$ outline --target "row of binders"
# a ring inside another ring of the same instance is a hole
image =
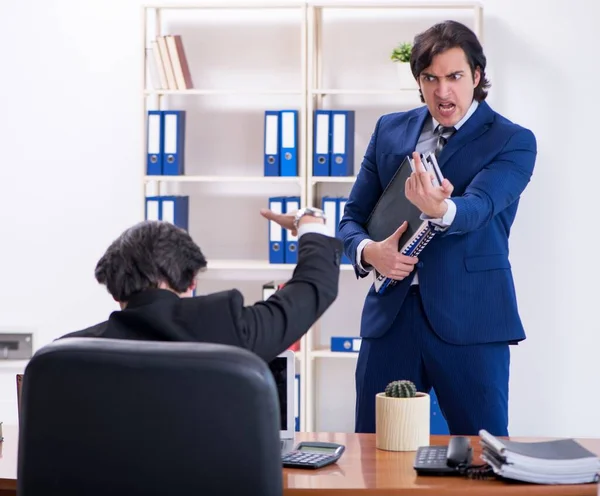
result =
[[[313,157],[313,176],[354,176],[354,169],[355,112],[351,110],[316,110],[314,118]]]
[[[186,110],[148,110],[147,115],[147,163],[146,167],[147,175],[183,175],[185,170],[185,162],[184,158],[185,152]]]
[[[352,176],[354,172],[354,111],[317,110],[315,116],[313,176]],[[147,115],[146,142],[147,146],[147,158],[146,171],[147,175],[183,175],[185,171],[185,154],[186,110],[148,110]],[[298,177],[298,110],[266,110],[264,120],[264,176]]]
[[[295,264],[298,260],[298,239],[296,235],[293,235],[273,221],[269,221],[269,262],[273,264]],[[343,197],[334,197],[326,196],[322,198],[322,208],[327,218],[326,223],[328,234],[333,237],[339,237],[339,224],[344,212],[345,206],[348,199]],[[292,213],[300,208],[300,197],[269,197],[269,209],[278,214]],[[348,264],[351,262],[345,254],[342,257],[341,263]]]
[[[150,48],[146,50],[152,87],[156,90],[184,90],[193,88],[193,83],[183,43],[180,35],[166,35],[162,36],[157,36],[156,39],[150,42]]]
[[[177,195],[164,195],[162,196],[148,196],[145,200],[145,219],[150,220],[160,220],[170,222],[186,230],[189,230],[189,196]],[[298,260],[298,237],[280,226],[273,221],[269,221],[269,262],[273,264],[296,264]],[[322,200],[322,208],[327,218],[326,223],[328,234],[333,237],[339,237],[339,224],[344,212],[348,198],[324,196]],[[282,214],[296,212],[300,207],[300,198],[296,196],[269,197],[269,207],[273,212]],[[344,253],[341,262],[349,265],[350,261]]]
[[[315,110],[313,149],[313,176],[352,176],[354,172],[354,156],[355,114],[354,110]],[[298,176],[298,110],[266,110],[264,118],[264,176]]]
[[[189,196],[169,195],[171,196],[150,196],[146,197],[145,210],[145,216],[146,220],[159,220],[169,222],[185,230],[189,230]]]

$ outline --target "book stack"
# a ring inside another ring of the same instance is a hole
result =
[[[580,484],[598,482],[600,473],[600,458],[573,439],[563,439],[540,442],[521,442],[511,441],[495,437],[485,430],[481,430],[479,434],[481,444],[483,448],[481,458],[490,465],[496,475],[508,479],[540,484]]]

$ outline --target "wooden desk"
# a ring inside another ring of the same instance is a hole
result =
[[[561,486],[509,483],[493,480],[470,480],[463,477],[448,477],[418,476],[413,468],[415,452],[388,452],[375,449],[375,435],[367,434],[297,433],[296,441],[310,440],[334,442],[345,445],[346,450],[337,464],[314,471],[299,469],[284,469],[284,494],[292,496],[324,494],[328,496],[375,495],[434,495],[438,496],[455,495],[467,496],[484,495],[531,496],[554,495],[581,495],[596,496],[598,489],[596,484]],[[600,439],[577,439],[586,447],[600,456]],[[474,463],[482,463],[479,458],[480,450],[478,436],[471,439],[474,449]],[[431,444],[448,444],[448,436],[431,436]],[[540,438],[513,438],[517,440],[534,441]]]
[[[509,484],[495,480],[487,481],[477,481],[459,477],[431,477],[417,476],[413,468],[415,452],[386,452],[375,449],[375,435],[363,434],[298,433],[295,441],[309,440],[328,441],[345,444],[346,450],[337,464],[317,470],[283,469],[284,494],[292,496],[325,494],[329,496],[374,495],[461,495],[469,496],[482,495],[533,496],[556,495],[574,496],[578,495],[597,496],[598,487],[594,484],[565,486],[553,486],[518,484]],[[4,442],[0,444],[0,496],[16,495],[18,432],[16,426],[3,426]],[[600,439],[580,439],[583,445],[600,455]],[[430,444],[448,444],[448,436],[432,436]],[[477,438],[473,438],[472,443],[475,449],[475,462],[479,462],[479,444]],[[533,438],[515,438],[519,440],[536,440]]]

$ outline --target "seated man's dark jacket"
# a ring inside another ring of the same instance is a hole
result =
[[[181,298],[171,291],[160,289],[147,290],[131,297],[125,309],[113,312],[107,321],[86,329],[68,334],[62,337],[98,337],[139,340],[208,342],[239,346],[253,351],[266,361],[270,361],[303,336],[333,302],[337,298],[342,244],[338,239],[314,233],[306,233],[299,240],[298,262],[291,279],[278,291],[266,301],[262,301],[250,306],[245,306],[242,294],[237,289],[189,298]]]

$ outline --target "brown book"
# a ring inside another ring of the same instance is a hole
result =
[[[181,37],[180,35],[166,35],[166,41],[178,90],[193,89],[193,84],[188,62],[185,53]]]

